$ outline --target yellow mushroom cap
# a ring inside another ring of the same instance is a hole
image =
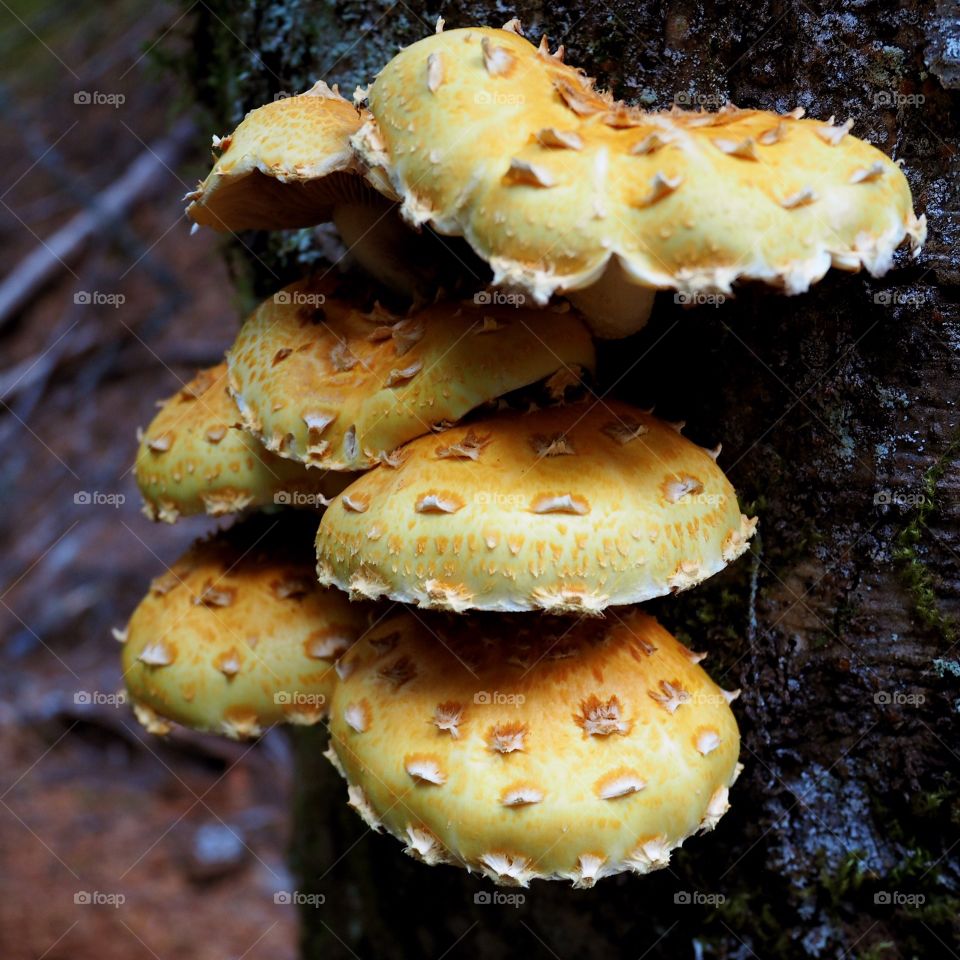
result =
[[[179,517],[202,513],[218,516],[253,507],[280,505],[318,507],[345,486],[343,474],[307,471],[301,466],[268,452],[256,438],[241,428],[239,411],[228,393],[225,363],[201,372],[179,392],[167,400],[140,439],[135,468],[136,479],[144,499],[144,510],[149,519],[175,522]]]
[[[413,223],[429,223],[442,233],[463,236],[494,270],[494,282],[521,289],[543,303],[554,293],[614,284],[621,297],[646,296],[639,288],[674,288],[691,294],[729,292],[734,279],[753,279],[780,285],[789,293],[803,292],[832,266],[881,274],[889,268],[894,250],[907,237],[916,250],[925,237],[925,220],[914,216],[909,186],[899,167],[875,147],[847,134],[850,125],[800,119],[801,110],[787,115],[728,107],[718,112],[641,111],[596,92],[590,79],[510,30],[471,28],[439,33],[403,49],[381,72],[369,91],[370,118],[352,139],[371,180],[403,201],[402,213]],[[598,329],[602,335],[625,335],[643,323],[620,329]]]
[[[680,435],[677,427],[619,402],[604,401],[499,415],[412,442],[401,451],[402,461],[396,469],[378,468],[357,478],[327,509],[316,538],[320,581],[368,598],[386,595],[393,599],[436,608],[598,613],[610,605],[633,603],[693,586],[722,568],[745,550],[756,523],[741,514],[733,488],[710,453]]]
[[[220,231],[296,228],[328,221],[335,203],[370,191],[358,173],[358,167],[348,140],[362,123],[366,115],[321,81],[305,93],[276,100],[249,112],[231,135],[214,139],[214,148],[222,151],[209,175],[187,199],[191,201],[186,212],[193,221]]]
[[[244,325],[227,356],[231,391],[243,414],[246,426],[271,450],[284,457],[332,470],[360,470],[384,461],[392,464],[391,452],[407,441],[430,432],[434,425],[457,420],[480,404],[558,373],[567,377],[594,367],[594,346],[584,324],[571,312],[556,314],[498,304],[435,303],[401,318],[379,309],[367,314],[336,293],[335,281],[314,278],[295,283],[263,303]]]
[[[367,608],[349,602],[343,593],[318,586],[313,575],[310,524],[301,517],[258,516],[196,544],[161,577],[156,578],[127,625],[122,660],[125,681],[139,718],[152,732],[167,733],[170,721],[236,738],[259,735],[265,727],[277,723],[313,724],[325,716],[336,678],[334,663],[367,627]]]
[[[697,663],[698,658],[646,614],[634,609],[606,620],[541,618],[527,631],[513,618],[485,614],[465,616],[395,614],[373,627],[341,660],[330,713],[331,758],[348,780],[350,802],[374,829],[385,829],[406,843],[406,852],[430,864],[448,862],[480,871],[499,883],[525,885],[533,878],[567,879],[591,887],[597,879],[629,870],[643,874],[668,864],[671,851],[699,829],[712,829],[728,807],[728,789],[738,774],[739,733],[729,702],[735,695],[721,690]]]

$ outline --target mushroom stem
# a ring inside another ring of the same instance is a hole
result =
[[[425,234],[417,234],[400,218],[398,205],[377,195],[371,194],[363,198],[337,204],[332,211],[332,219],[347,250],[364,270],[395,292],[417,300],[423,299],[436,285],[435,268],[436,252],[429,250],[430,240]]]
[[[655,288],[641,286],[632,280],[623,268],[618,257],[612,257],[600,278],[586,288],[568,291],[564,294],[584,316],[596,337],[604,339],[615,339],[625,337],[637,332],[645,326],[652,310],[655,294]]]

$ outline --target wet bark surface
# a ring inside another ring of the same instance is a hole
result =
[[[321,78],[351,89],[368,81],[397,48],[429,33],[439,12],[449,25],[500,24],[516,13],[532,37],[544,33],[617,95],[653,107],[755,107],[855,120],[853,132],[904,162],[918,211],[929,218],[929,241],[918,261],[903,258],[883,280],[832,273],[808,294],[788,299],[764,288],[742,287],[735,298],[687,311],[662,294],[647,330],[601,350],[600,389],[688,423],[686,434],[709,447],[723,441],[721,461],[761,528],[750,554],[699,588],[652,605],[665,624],[709,657],[704,665],[724,687],[738,687],[745,771],[732,793],[733,808],[713,834],[692,839],[658,875],[612,878],[585,892],[541,882],[500,903],[492,885],[449,868],[428,868],[403,857],[397,844],[341,813],[346,790],[321,758],[318,736],[302,741],[296,860],[304,889],[325,894],[325,904],[304,909],[305,956],[793,957],[934,957],[958,952],[960,891],[960,498],[958,256],[958,11],[955,4],[876,0],[834,4],[812,2],[539,4],[453,3],[434,6],[291,2],[209,3],[197,15],[190,75],[217,133],[224,133],[252,106]],[[232,254],[235,264],[252,263],[254,285],[268,291],[299,270],[315,244],[296,233],[284,238],[251,235]]]

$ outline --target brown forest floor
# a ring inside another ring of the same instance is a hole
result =
[[[160,528],[143,519],[131,473],[136,428],[149,422],[156,399],[172,394],[195,367],[215,360],[229,340],[240,311],[212,235],[189,236],[180,198],[187,188],[173,172],[165,172],[150,195],[136,202],[122,223],[106,227],[13,322],[0,326],[0,539],[0,956],[7,960],[260,957],[289,958],[295,954],[295,908],[274,904],[274,893],[291,885],[285,866],[288,747],[278,734],[251,748],[200,738],[164,745],[142,733],[127,707],[78,702],[87,694],[112,694],[120,685],[117,650],[109,627],[122,624],[149,579],[207,527],[202,521]],[[7,65],[0,80],[0,276],[31,251],[169,131],[177,118],[175,88],[153,61],[174,34],[143,55],[179,11],[124,2],[44,5],[21,2],[0,12],[0,61]],[[219,873],[196,858],[204,838],[229,842]],[[196,131],[180,168],[200,169],[208,131]],[[125,297],[120,307],[75,304],[78,290]],[[75,104],[79,91],[124,95],[119,106]],[[126,498],[120,506],[75,503],[83,491]],[[77,903],[85,892],[104,904]]]

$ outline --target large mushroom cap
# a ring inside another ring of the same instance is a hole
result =
[[[144,511],[150,519],[175,522],[179,517],[202,513],[218,516],[249,508],[282,504],[320,508],[327,497],[339,492],[344,486],[343,474],[309,471],[266,450],[256,438],[241,428],[239,411],[228,393],[225,363],[201,372],[164,404],[141,438],[135,465],[136,480],[144,498]]]
[[[371,192],[358,173],[358,167],[348,140],[364,121],[364,114],[327,85],[320,81],[306,93],[276,100],[249,112],[231,135],[214,138],[214,149],[222,151],[209,175],[188,198],[187,215],[195,222],[219,231],[296,228],[329,221],[334,204]]]
[[[733,488],[709,452],[682,437],[674,426],[619,402],[593,402],[543,409],[527,414],[502,414],[410,443],[397,469],[379,468],[356,479],[328,508],[316,537],[320,581],[368,598],[382,595],[427,607],[508,611],[598,612],[611,605],[633,603],[692,586],[713,574],[745,550],[755,523],[741,514]]]
[[[505,305],[439,302],[401,318],[377,309],[367,314],[337,294],[334,281],[309,278],[289,286],[263,303],[244,325],[227,357],[231,389],[249,428],[278,455],[332,470],[363,470],[386,458],[400,445],[431,430],[434,425],[457,420],[481,404],[559,372],[568,378],[594,366],[594,347],[584,324],[571,313],[556,314]]]
[[[403,49],[383,70],[368,92],[372,117],[352,140],[369,169],[368,176],[402,200],[406,218],[464,238],[494,268],[494,282],[525,291],[543,303],[555,292],[581,291],[583,309],[596,308],[596,330],[603,335],[624,335],[642,326],[652,290],[673,288],[690,294],[728,292],[737,278],[767,281],[797,294],[822,277],[830,266],[881,274],[889,268],[894,250],[906,237],[917,248],[926,234],[924,221],[914,216],[909,186],[899,167],[878,149],[846,133],[850,126],[730,106],[714,114],[676,110],[648,114],[599,94],[584,75],[510,30],[471,28],[439,33]],[[640,302],[639,317],[628,315],[631,300]]]
[[[738,771],[739,735],[727,694],[714,684],[689,651],[649,617],[633,609],[604,621],[541,619],[527,632],[512,619],[487,615],[452,617],[398,613],[372,628],[337,665],[340,676],[330,711],[332,758],[348,781],[350,802],[375,830],[384,828],[406,843],[406,852],[429,863],[451,862],[482,872],[499,883],[526,885],[532,878],[565,878],[589,887],[596,879],[629,870],[642,873],[667,865],[671,850],[699,829],[711,829],[728,807],[728,790]]]
[[[279,722],[313,724],[325,715],[335,680],[334,662],[367,626],[366,609],[350,602],[343,593],[318,586],[314,576],[309,524],[299,517],[260,516],[199,542],[154,583],[129,620],[122,657],[125,681],[139,718],[153,732],[166,733],[170,721],[236,738],[258,735],[265,727]]]

